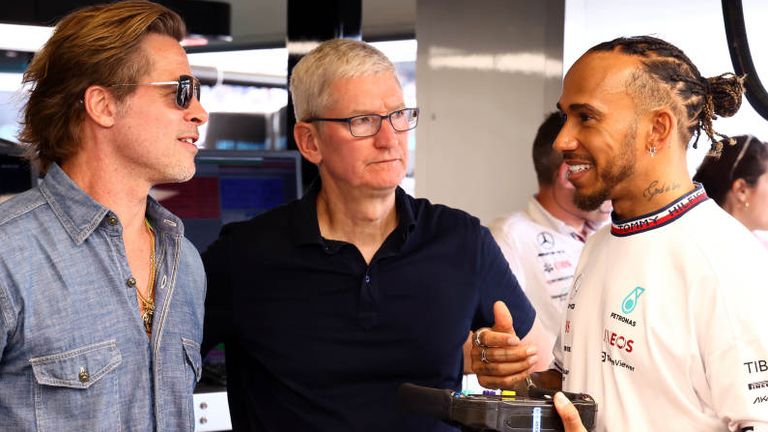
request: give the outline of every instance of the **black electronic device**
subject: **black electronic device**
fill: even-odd
[[[401,408],[408,411],[437,418],[451,424],[460,426],[466,431],[535,432],[564,431],[564,427],[556,410],[552,399],[554,391],[535,388],[530,388],[528,397],[521,397],[501,395],[467,395],[447,389],[437,389],[406,383],[399,387],[399,400]],[[591,396],[581,393],[573,393],[563,392],[573,403],[579,412],[583,424],[590,431],[594,426],[597,410],[597,405]]]

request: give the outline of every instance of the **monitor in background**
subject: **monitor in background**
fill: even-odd
[[[294,151],[280,152],[258,151],[234,151],[201,149],[197,155],[195,176],[186,183],[157,185],[151,193],[162,205],[181,218],[185,227],[185,234],[201,253],[216,239],[222,226],[227,223],[249,219],[265,211],[298,198],[301,194],[300,154]]]
[[[276,148],[269,143],[271,139],[269,118],[266,114],[256,113],[211,112],[209,118],[204,147],[208,149],[233,150],[272,150]]]
[[[21,148],[14,144],[6,142],[0,138],[0,203],[17,194],[32,188],[35,184],[35,171],[31,167],[28,161],[23,157]]]

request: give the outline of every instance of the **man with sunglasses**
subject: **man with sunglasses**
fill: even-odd
[[[535,348],[517,338],[536,334],[535,315],[488,230],[480,226],[479,221],[463,212],[410,197],[398,185],[407,171],[407,132],[417,126],[419,109],[406,106],[393,64],[375,48],[358,41],[334,40],[325,42],[305,56],[294,69],[290,86],[298,121],[293,132],[302,155],[319,167],[319,177],[301,199],[247,221],[226,226],[220,237],[203,256],[208,277],[204,349],[218,342],[225,342],[230,409],[234,430],[393,431],[455,430],[435,419],[407,414],[397,406],[398,386],[404,382],[460,390],[463,367],[462,347],[470,330],[489,325],[509,334],[506,344],[511,373],[525,374],[536,361]],[[514,331],[510,314],[499,299],[506,303],[514,316]]]
[[[193,175],[198,129],[208,118],[199,101],[200,84],[192,77],[186,55],[179,43],[186,31],[182,18],[165,7],[145,1],[127,1],[81,9],[61,19],[49,41],[33,59],[23,78],[29,87],[20,140],[44,177],[37,187],[0,205],[0,416],[3,430],[115,431],[190,431],[194,429],[192,392],[199,375],[205,281],[201,260],[192,244],[184,238],[182,222],[147,195],[155,184],[186,181]]]

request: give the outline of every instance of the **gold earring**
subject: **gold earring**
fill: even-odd
[[[749,202],[747,201],[744,202],[744,207],[748,209],[749,207]]]

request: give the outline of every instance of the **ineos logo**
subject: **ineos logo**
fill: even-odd
[[[608,343],[609,345],[614,346],[629,353],[633,351],[633,345],[634,341],[607,329],[604,329],[604,341]]]

